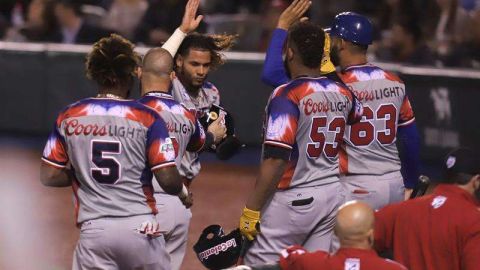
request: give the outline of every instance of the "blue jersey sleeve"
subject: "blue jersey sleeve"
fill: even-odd
[[[283,46],[286,40],[287,36],[287,31],[282,29],[278,28],[274,30],[266,55],[266,58],[264,64],[261,78],[264,83],[268,85],[273,87],[277,87],[288,82],[289,80],[288,76],[283,63],[282,54]]]
[[[406,188],[413,188],[417,185],[418,181],[420,164],[419,154],[420,146],[420,140],[416,123],[411,123],[410,125],[402,126],[398,126],[398,137],[404,150],[401,156],[402,169],[404,176],[404,184]]]

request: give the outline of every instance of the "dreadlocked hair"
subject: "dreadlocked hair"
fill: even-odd
[[[297,52],[300,56],[304,65],[310,68],[318,68],[321,64],[324,49],[325,37],[325,33],[321,27],[309,22],[302,22],[294,25],[289,31],[289,41],[296,45],[298,51]]]
[[[211,65],[212,69],[217,68],[225,63],[224,55],[221,52],[228,50],[234,45],[238,35],[204,35],[197,33],[192,33],[187,36],[182,43],[178,51],[177,55],[180,55],[184,57],[188,55],[190,49],[196,49],[204,51],[209,51],[211,54],[212,61]]]
[[[87,55],[86,62],[86,74],[88,78],[96,82],[101,86],[106,87],[112,87],[123,83],[133,76],[140,61],[140,57],[134,50],[134,46],[131,42],[119,35],[115,34],[112,34],[108,37],[104,37],[95,43],[91,52]]]

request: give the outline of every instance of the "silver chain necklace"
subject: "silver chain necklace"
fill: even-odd
[[[105,93],[103,94],[97,94],[97,96],[95,97],[100,98],[105,98],[120,99],[124,99],[123,97],[113,94],[109,93]]]

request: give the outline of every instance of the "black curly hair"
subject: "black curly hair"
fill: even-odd
[[[140,57],[134,50],[134,46],[131,42],[119,35],[115,34],[112,34],[108,37],[102,38],[94,44],[91,52],[87,55],[86,62],[86,74],[88,78],[96,82],[102,87],[117,87],[129,81],[133,77],[140,62]]]
[[[316,68],[320,67],[324,50],[325,34],[323,29],[319,26],[309,22],[300,22],[291,27],[288,34],[288,40],[289,44],[293,44],[297,49],[297,53],[299,54],[303,64],[309,68]]]
[[[189,54],[190,49],[197,49],[211,52],[212,63],[211,61],[211,67],[214,69],[224,64],[225,61],[221,52],[230,49],[234,44],[237,37],[236,35],[207,35],[196,33],[192,33],[187,36],[182,43],[177,53],[177,56],[180,55],[184,57]]]

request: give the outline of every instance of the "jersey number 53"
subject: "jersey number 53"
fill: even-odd
[[[340,146],[342,142],[345,129],[346,122],[344,117],[336,117],[331,120],[328,124],[326,115],[321,117],[316,117],[312,118],[312,121],[310,133],[310,138],[312,142],[307,144],[307,155],[311,158],[319,158],[323,151],[326,157],[331,158],[335,158],[338,154]],[[333,142],[326,142],[326,132],[334,132],[334,137]]]

